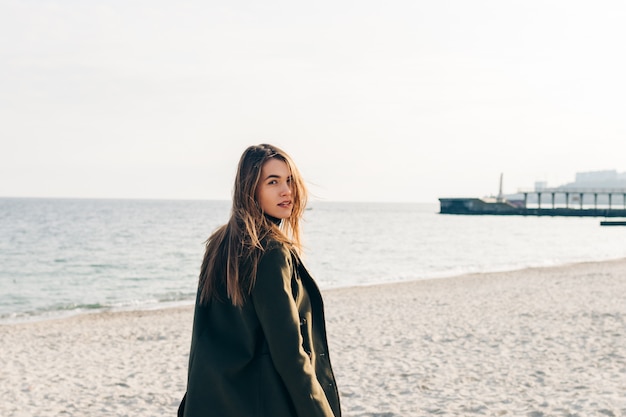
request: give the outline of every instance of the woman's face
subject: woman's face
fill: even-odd
[[[256,198],[261,208],[264,213],[275,218],[282,219],[288,218],[291,215],[293,207],[291,173],[286,163],[281,160],[275,158],[271,158],[264,163],[261,170],[261,174],[256,191]]]

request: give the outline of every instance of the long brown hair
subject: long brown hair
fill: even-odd
[[[254,285],[259,261],[265,249],[263,243],[269,238],[288,244],[291,249],[297,251],[301,250],[300,229],[300,220],[305,209],[307,198],[306,187],[292,159],[283,150],[268,144],[248,147],[242,155],[239,162],[234,186],[232,207],[229,221],[214,232],[206,242],[206,248],[199,279],[200,303],[206,303],[218,295],[218,286],[225,286],[228,297],[234,306],[241,306]],[[286,163],[290,171],[291,179],[293,207],[291,216],[277,224],[266,216],[261,209],[256,198],[256,191],[259,181],[262,167],[270,158],[276,158]]]

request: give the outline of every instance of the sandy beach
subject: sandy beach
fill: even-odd
[[[507,272],[469,275],[460,277],[324,291],[331,354],[341,396],[344,417],[448,416],[626,416],[626,260]],[[191,306],[148,311],[89,314],[62,319],[0,326],[0,417],[81,416],[173,416],[184,392],[192,321]]]

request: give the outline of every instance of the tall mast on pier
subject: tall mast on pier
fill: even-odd
[[[503,190],[503,173],[501,173],[500,176],[499,188],[499,192],[497,196],[497,200],[498,202],[502,202],[504,201]]]

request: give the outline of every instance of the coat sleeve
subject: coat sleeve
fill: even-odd
[[[252,292],[253,303],[268,344],[271,358],[289,393],[299,417],[333,417],[333,413],[325,394],[317,379],[309,357],[302,347],[302,337],[300,333],[300,317],[292,294],[291,281],[293,269],[291,255],[287,248],[278,245],[268,249],[261,259],[258,268],[256,282]]]

